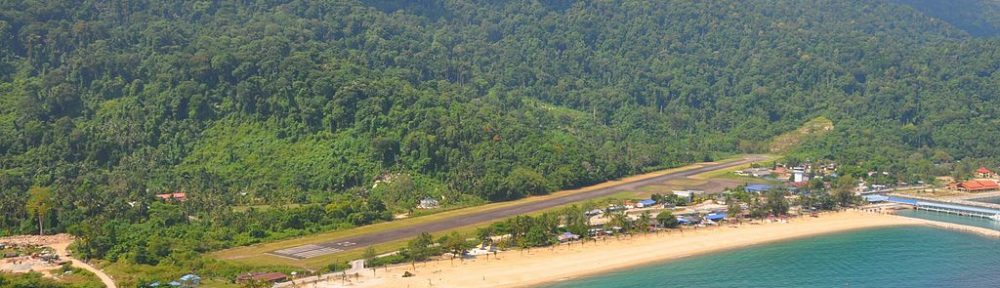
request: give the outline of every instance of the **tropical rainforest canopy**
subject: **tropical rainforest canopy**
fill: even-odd
[[[790,153],[792,158],[833,160],[852,167],[857,177],[870,170],[891,171],[895,181],[924,180],[943,164],[1000,161],[1000,47],[996,3],[964,0],[967,9],[949,14],[934,7],[936,1],[565,1],[422,0],[418,1],[93,1],[1,1],[0,15],[0,234],[26,233],[67,231],[81,237],[77,253],[89,257],[154,264],[187,251],[198,252],[391,219],[392,212],[411,210],[425,196],[452,206],[506,200],[589,184],[626,175],[740,153],[767,153],[770,139],[820,116],[835,124],[833,132],[807,141]],[[157,202],[155,193],[187,192],[188,201],[177,204]]]

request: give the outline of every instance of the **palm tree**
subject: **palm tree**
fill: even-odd
[[[648,232],[650,224],[651,224],[652,220],[652,218],[649,211],[644,211],[639,217],[636,223],[640,232]]]
[[[611,214],[611,224],[614,226],[620,227],[622,231],[629,231],[631,225],[630,220],[624,212],[616,212]]]
[[[743,210],[740,202],[736,199],[727,195],[726,200],[727,208],[727,212],[731,218],[738,220],[736,221],[741,224],[741,221]]]
[[[363,257],[365,260],[365,266],[369,266],[369,264],[373,272],[373,277],[375,277],[376,269],[375,270],[376,267],[374,261],[376,259],[377,255],[375,250],[374,247],[369,246],[365,251],[363,255]]]
[[[493,231],[492,227],[489,226],[487,227],[477,229],[477,239],[480,240],[483,245],[493,245],[492,241]]]
[[[442,243],[452,254],[451,260],[452,264],[455,257],[460,257],[460,259],[464,261],[463,257],[466,251],[465,250],[469,248],[468,244],[462,236],[456,232],[453,232],[449,235],[447,235]]]

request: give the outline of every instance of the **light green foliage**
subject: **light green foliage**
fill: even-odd
[[[175,170],[182,177],[206,173],[223,182],[214,184],[220,187],[235,187],[253,197],[264,199],[280,199],[308,191],[341,189],[371,182],[376,167],[365,160],[364,152],[368,144],[363,141],[344,135],[319,134],[305,137],[294,137],[275,123],[256,124],[231,121],[217,122],[204,132],[196,147]]]
[[[38,223],[39,235],[44,235],[44,224],[53,207],[53,202],[51,189],[44,187],[33,187],[28,191],[29,197],[25,208],[28,213],[37,219]]]

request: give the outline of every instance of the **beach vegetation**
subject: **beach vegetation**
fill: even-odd
[[[373,278],[376,272],[376,268],[382,264],[384,264],[380,261],[376,261],[379,257],[374,247],[367,247],[363,255],[364,265],[369,268],[373,271]]]
[[[744,210],[740,201],[738,197],[735,197],[729,194],[726,194],[726,201],[725,199],[727,210],[727,215],[730,219],[734,219],[739,221],[743,218]]]
[[[667,228],[675,228],[679,226],[679,222],[677,218],[669,211],[666,210],[661,212],[656,215],[656,221],[660,227]]]
[[[434,246],[433,237],[431,234],[424,232],[408,242],[405,255],[412,261],[421,261],[425,260],[431,256],[438,254],[438,246]]]
[[[788,193],[786,190],[780,189],[773,189],[767,192],[765,197],[766,199],[764,203],[765,209],[772,215],[778,216],[779,215],[787,215],[790,208],[790,203],[786,197]]]

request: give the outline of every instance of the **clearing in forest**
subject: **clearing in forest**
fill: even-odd
[[[823,136],[833,130],[834,126],[832,120],[822,116],[820,116],[805,123],[798,129],[784,133],[774,138],[769,146],[770,153],[777,154],[781,154],[790,150],[808,138]]]

